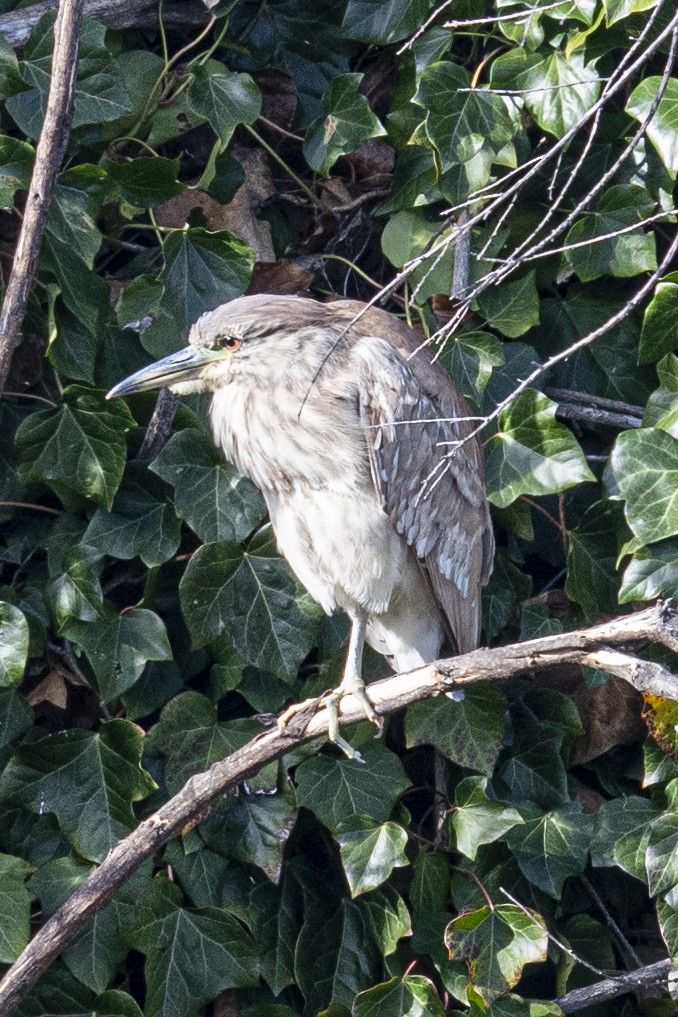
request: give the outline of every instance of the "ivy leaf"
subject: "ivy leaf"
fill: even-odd
[[[349,0],[341,27],[342,34],[352,39],[370,43],[387,45],[403,39],[416,31],[425,20],[430,8],[430,0],[412,0],[404,5],[398,0]]]
[[[451,958],[463,960],[468,967],[470,988],[488,1005],[518,983],[526,964],[541,962],[547,958],[548,936],[543,919],[536,912],[522,909],[512,904],[499,904],[492,909],[488,906],[461,915],[449,923],[445,931],[445,942]]]
[[[525,877],[532,885],[537,886],[556,899],[560,899],[564,881],[568,876],[579,875],[583,870],[587,861],[593,822],[592,816],[582,814],[580,804],[573,802],[559,809],[542,814],[528,812],[524,817],[524,826],[515,827],[508,833],[507,842]]]
[[[539,300],[535,280],[535,272],[533,271],[519,279],[513,280],[488,288],[478,296],[478,307],[488,323],[509,338],[517,338],[539,323]]]
[[[445,1011],[434,984],[425,976],[407,975],[402,978],[395,977],[386,982],[374,986],[357,995],[351,1011],[353,1017],[444,1017]]]
[[[652,9],[658,5],[659,0],[603,0],[603,6],[605,10],[606,24],[610,26],[625,19],[633,14],[638,13]]]
[[[225,988],[255,986],[258,980],[257,955],[253,938],[238,921],[224,910],[216,908],[186,908],[182,906],[180,889],[162,877],[157,876],[138,905],[138,917],[130,938],[132,945],[146,955],[146,997],[145,1014],[150,1017],[175,1013],[190,1017]]]
[[[50,234],[64,245],[86,265],[88,269],[92,269],[95,257],[101,245],[102,237],[96,225],[96,218],[99,212],[103,196],[102,181],[105,175],[98,167],[79,167],[62,175],[55,188],[47,219],[47,229]]]
[[[221,62],[209,59],[206,63],[197,65],[193,72],[193,79],[188,90],[188,99],[193,111],[206,119],[220,140],[223,149],[228,145],[238,124],[253,124],[261,114],[262,99],[259,89],[249,74],[232,72]]]
[[[82,554],[82,549],[77,549],[67,554],[63,562],[63,570],[46,588],[46,599],[54,619],[56,628],[59,632],[69,620],[93,622],[103,617],[103,596],[99,579],[99,570],[87,556]]]
[[[678,882],[678,816],[673,812],[668,812],[653,821],[651,832],[651,841],[647,848],[645,860],[649,891],[652,896],[666,893],[674,888]],[[676,781],[670,782],[675,787]]]
[[[174,487],[174,502],[177,511],[204,542],[244,540],[255,528],[265,514],[264,502],[257,488],[247,478],[241,477],[230,464],[226,463],[212,441],[198,430],[186,428],[173,435],[151,466],[152,471]]]
[[[566,238],[566,243],[584,245],[568,250],[565,256],[582,282],[588,282],[606,274],[620,278],[630,277],[656,268],[656,250],[654,234],[627,230],[635,223],[651,213],[655,203],[648,197],[646,189],[638,185],[628,184],[612,186],[602,195],[596,211],[587,213],[571,227]]]
[[[137,156],[132,160],[106,163],[107,177],[115,186],[123,200],[139,208],[147,208],[165,202],[182,193],[184,187],[177,179],[179,171],[179,159]]]
[[[642,548],[636,551],[625,571],[618,599],[621,604],[642,601],[655,600],[660,597],[673,598],[678,594],[678,541],[670,540],[660,544]]]
[[[627,522],[635,537],[644,544],[654,543],[678,533],[678,441],[666,432],[652,428],[645,428],[632,431],[626,431],[618,436],[610,458],[610,470],[618,491],[614,496],[625,500],[624,510]]]
[[[568,60],[562,52],[552,50],[545,56],[536,53],[528,56],[524,49],[514,49],[508,54],[498,57],[493,68],[492,79],[493,86],[524,90],[525,104],[541,128],[560,139],[568,130],[579,125],[600,94],[600,83],[598,74],[592,65],[586,64],[581,53],[573,53]]]
[[[607,500],[596,502],[587,509],[577,526],[568,532],[567,576],[565,590],[569,598],[579,604],[588,618],[599,617],[602,613],[615,611],[619,586],[617,566],[619,515],[617,506]]]
[[[304,761],[296,771],[298,804],[309,808],[326,827],[333,831],[353,816],[367,816],[377,823],[386,822],[399,795],[409,787],[409,781],[398,757],[382,745],[371,743],[361,747],[364,765],[348,759],[319,756]]]
[[[0,135],[0,208],[9,210],[13,206],[15,191],[27,188],[32,170],[35,154],[33,147],[27,143],[5,135]]]
[[[104,616],[94,623],[71,621],[64,626],[63,635],[72,640],[84,650],[95,673],[103,701],[108,702],[120,696],[136,682],[144,670],[149,660],[172,660],[172,653],[164,623],[156,613],[147,609],[135,608],[119,613],[108,604]]]
[[[20,609],[11,604],[0,601],[0,687],[10,687],[18,684],[22,679],[29,649],[29,633],[28,622]]]
[[[645,131],[667,170],[674,174],[678,171],[678,78],[669,78],[666,89],[650,121],[646,123],[661,87],[661,78],[657,76],[645,78],[633,91],[626,104],[626,112],[638,121],[646,124]]]
[[[285,846],[295,824],[297,811],[294,805],[281,795],[241,794],[234,800],[229,802],[205,823],[201,825],[201,832],[207,844],[230,858],[259,867],[273,883],[279,883]]]
[[[421,744],[432,744],[449,759],[461,766],[491,775],[501,747],[505,728],[506,700],[499,690],[491,686],[461,689],[461,699],[452,699],[446,695],[412,704],[407,710],[405,730],[408,748]]]
[[[255,720],[245,719],[218,722],[216,708],[205,696],[193,691],[188,691],[172,699],[163,710],[160,720],[149,736],[149,745],[166,756],[166,778],[170,792],[175,794],[193,774],[209,769],[213,763],[226,757],[253,737],[260,729]]]
[[[394,868],[406,866],[410,863],[404,853],[407,842],[407,832],[400,826],[393,822],[377,824],[364,816],[341,824],[336,839],[340,850],[343,868],[353,897],[375,888],[388,879]]]
[[[455,806],[451,822],[456,837],[457,849],[472,860],[475,860],[479,846],[503,839],[505,834],[514,827],[523,823],[523,819],[519,811],[507,803],[489,797],[487,793],[489,781],[484,777],[467,777],[458,784],[455,793]]]
[[[297,603],[295,582],[285,563],[273,553],[264,529],[250,544],[244,554],[238,545],[222,543],[205,544],[192,556],[180,585],[181,606],[195,647],[201,647],[224,633],[228,634],[238,655],[247,663],[264,668],[282,678],[290,677],[311,648],[315,622],[299,610]]]
[[[25,482],[44,481],[50,483],[58,495],[66,491],[75,491],[110,509],[123,473],[126,457],[126,433],[135,423],[123,401],[106,402],[102,394],[77,386],[70,386],[64,394],[64,405],[58,409],[39,411],[26,418],[16,431],[15,448],[19,474]]]
[[[558,493],[584,481],[595,479],[587,465],[583,452],[571,431],[555,420],[556,404],[542,394],[532,390],[526,390],[499,416],[499,430],[492,440],[487,461],[486,475],[489,501],[503,509],[522,494],[539,495]]]
[[[33,720],[33,710],[21,695],[12,688],[0,688],[0,750],[6,749],[19,739],[24,732],[31,727]],[[5,605],[0,604],[0,616]]]
[[[651,394],[646,405],[643,417],[643,425],[647,427],[655,427],[666,431],[674,437],[678,439],[678,360],[672,353],[668,353],[656,365],[657,374],[660,382],[660,387]]]
[[[657,285],[652,300],[645,309],[639,347],[639,362],[654,362],[678,348],[678,284],[661,280]]]
[[[362,142],[370,138],[384,135],[386,131],[371,110],[367,99],[358,91],[362,75],[351,73],[337,75],[331,79],[323,95],[322,103],[324,114],[312,123],[306,134],[303,146],[304,154],[311,168],[319,171],[327,177],[331,168],[340,156],[355,151]]]
[[[501,342],[497,337],[480,332],[469,332],[453,336],[446,346],[441,358],[465,399],[475,406],[479,406],[479,398],[485,390],[495,367],[504,366],[504,355]]]
[[[654,820],[661,815],[661,810],[650,800],[636,796],[623,796],[603,803],[595,816],[594,825],[590,848],[592,864],[596,866],[608,866],[617,865],[629,874],[642,881],[646,879],[645,861],[651,826]]]
[[[30,868],[23,859],[6,854],[0,854],[0,963],[9,964],[14,962],[28,943],[29,939],[30,899],[24,880]]]
[[[156,786],[140,765],[142,743],[140,730],[123,719],[104,724],[100,734],[72,730],[56,733],[17,750],[0,780],[0,801],[17,803],[37,814],[54,813],[62,830],[82,857],[100,862],[118,841],[136,825],[131,803],[146,797]]]
[[[512,139],[514,128],[503,100],[488,90],[470,88],[468,74],[460,67],[448,61],[438,61],[425,68],[420,77],[417,91],[412,101],[427,111],[423,130],[417,130],[412,140],[418,144],[427,143],[434,148],[438,156],[441,172],[471,160],[487,147],[495,155]]]
[[[249,281],[254,262],[254,254],[248,245],[227,231],[209,232],[200,228],[171,232],[163,244],[165,264],[160,276],[164,291],[160,306],[164,327],[170,329],[176,350],[189,328],[203,313],[235,298],[243,293]],[[143,336],[143,344],[155,357],[168,353],[166,334],[161,335],[163,345],[157,345],[157,337],[152,327]]]

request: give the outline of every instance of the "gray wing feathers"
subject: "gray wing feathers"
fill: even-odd
[[[407,359],[418,343],[416,336],[385,313],[371,308],[355,326],[364,335],[354,346],[361,412],[374,481],[386,511],[424,566],[435,595],[448,622],[459,653],[476,648],[480,637],[480,591],[491,571],[494,544],[484,488],[482,454],[475,438],[459,449],[439,478],[436,470],[453,443],[468,434],[474,425],[466,420],[454,421],[470,414],[466,404],[442,366],[432,361],[426,347]],[[348,313],[356,314],[357,303],[345,302]],[[378,337],[388,328],[388,342]]]

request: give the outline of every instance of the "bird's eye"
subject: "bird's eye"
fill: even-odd
[[[222,348],[227,349],[230,351],[237,351],[241,345],[241,339],[235,336],[227,335],[220,340]]]

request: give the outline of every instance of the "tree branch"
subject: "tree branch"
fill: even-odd
[[[83,0],[62,0],[54,26],[54,51],[46,113],[36,149],[35,162],[22,223],[12,267],[0,314],[0,393],[4,390],[25,313],[54,186],[69,139],[73,109],[80,25],[83,11]]]
[[[634,991],[651,988],[656,985],[666,985],[672,964],[669,958],[630,972],[622,972],[618,975],[586,987],[573,990],[556,1001],[564,1014],[569,1014]]]
[[[109,28],[120,29],[131,27],[150,27],[158,23],[158,0],[85,0],[84,14],[96,19]],[[0,16],[0,33],[11,46],[16,47],[23,45],[37,22],[44,14],[57,8],[57,0],[43,0],[30,6]],[[162,15],[164,24],[175,23],[200,26],[209,20],[209,13],[201,0],[184,0],[184,2],[171,2],[163,4]]]
[[[105,860],[38,932],[0,983],[0,1017],[7,1017],[50,964],[107,902],[138,866],[173,837],[194,827],[207,815],[215,799],[283,754],[327,732],[327,710],[315,710],[316,701],[310,700],[284,731],[273,727],[206,771],[191,778],[177,795],[144,821],[112,850]],[[639,642],[658,642],[678,653],[678,614],[663,602],[643,611],[612,619],[588,628],[490,649],[480,649],[457,658],[443,660],[369,685],[369,696],[379,714],[388,715],[416,701],[483,682],[505,680],[522,673],[543,670],[561,663],[579,663],[615,673],[639,690],[678,700],[678,677],[661,665],[647,662],[615,648]],[[353,724],[364,717],[361,705],[350,695],[340,702],[341,724]]]

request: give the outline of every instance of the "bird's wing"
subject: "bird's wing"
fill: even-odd
[[[480,635],[480,591],[491,571],[494,543],[484,488],[482,452],[476,438],[459,447],[452,458],[444,458],[456,446],[450,445],[469,434],[474,424],[463,419],[469,415],[468,407],[443,367],[432,360],[427,348],[416,350],[420,342],[412,332],[387,313],[370,309],[355,327],[362,335],[350,345],[356,365],[361,413],[374,481],[385,509],[425,567],[435,595],[448,621],[459,653],[476,648]],[[357,303],[345,301],[344,307],[361,307]]]

